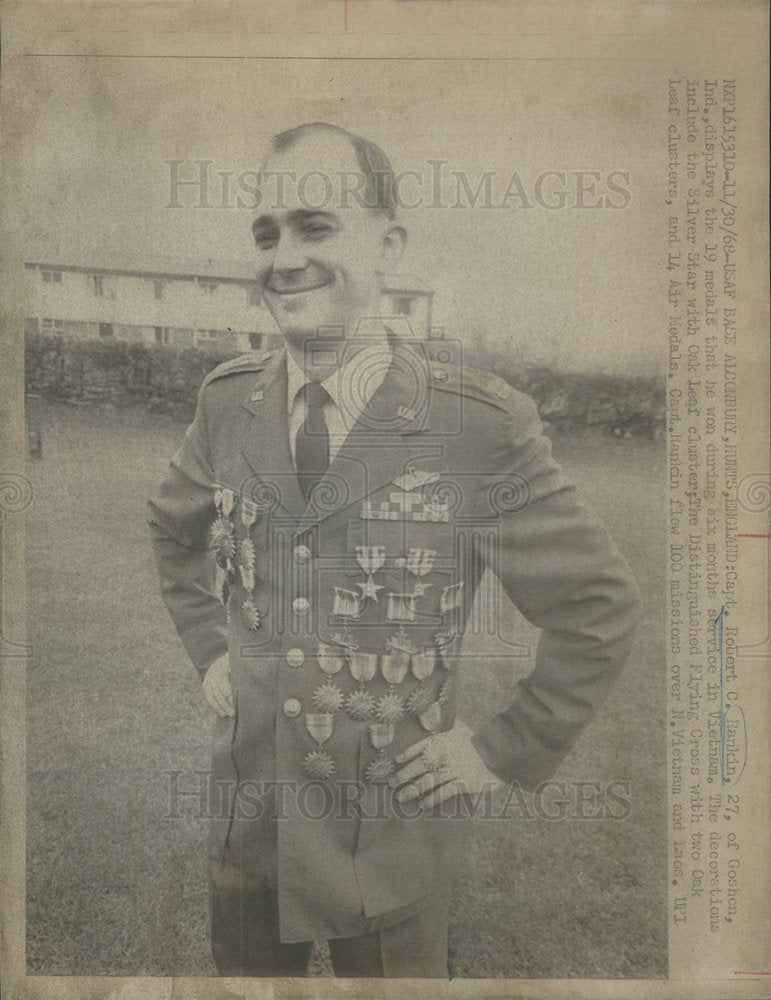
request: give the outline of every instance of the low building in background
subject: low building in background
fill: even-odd
[[[262,306],[258,287],[250,268],[237,264],[225,265],[214,261],[158,264],[152,267],[102,260],[98,266],[87,264],[28,262],[25,266],[29,281],[27,331],[78,339],[109,339],[239,352],[274,348],[283,342],[266,309]],[[389,275],[383,288],[383,318],[398,317],[400,329],[408,328],[417,339],[429,336],[433,292],[421,281],[413,276]]]

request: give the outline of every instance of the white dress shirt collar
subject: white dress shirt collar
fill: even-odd
[[[320,383],[331,397],[324,405],[324,414],[330,438],[330,459],[334,458],[376,391],[382,385],[391,362],[392,352],[388,339],[378,339],[356,354],[340,368]],[[310,380],[303,369],[287,350],[287,403],[290,449],[294,460],[296,435],[305,418],[306,406],[304,396],[298,393]]]

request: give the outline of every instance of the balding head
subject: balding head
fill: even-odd
[[[371,141],[338,126],[322,122],[314,122],[300,125],[273,136],[271,146],[272,152],[279,153],[292,149],[302,143],[307,143],[311,149],[319,154],[318,165],[322,165],[327,161],[324,152],[331,145],[346,144],[352,149],[359,169],[364,179],[362,198],[364,205],[371,210],[385,214],[390,221],[396,218],[396,203],[394,173],[390,161],[381,148]]]

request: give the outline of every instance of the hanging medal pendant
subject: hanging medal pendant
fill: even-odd
[[[250,598],[242,603],[242,614],[247,628],[251,631],[256,631],[260,629],[263,617],[263,613],[254,603]]]
[[[413,674],[417,680],[423,681],[430,677],[433,672],[436,662],[437,651],[433,648],[429,647],[413,655],[411,659],[411,669]]]
[[[312,698],[313,704],[322,713],[331,713],[333,714],[342,708],[344,701],[344,694],[337,685],[328,680],[313,691]]]
[[[238,546],[239,562],[238,567],[243,587],[247,592],[251,593],[255,586],[255,565],[256,559],[254,547],[250,539],[246,538],[241,541]]]
[[[434,639],[438,650],[443,651],[447,650],[459,637],[460,633],[456,627],[449,627],[446,632],[439,632],[435,634]]]
[[[222,568],[226,568],[235,556],[236,552],[236,541],[232,522],[221,514],[214,522],[211,527],[209,536],[210,544],[214,551],[216,563]]]
[[[241,502],[241,521],[248,532],[257,520],[257,504],[249,499],[243,498]]]
[[[355,721],[362,722],[367,722],[374,716],[376,708],[376,703],[374,698],[362,685],[360,688],[350,693],[345,702],[345,710]]]
[[[395,729],[393,723],[381,723],[370,724],[369,729],[370,741],[375,750],[382,750],[394,743]]]
[[[381,697],[376,704],[376,714],[378,719],[384,723],[395,723],[404,716],[405,707],[403,699],[391,690],[387,694]]]
[[[333,586],[333,605],[331,611],[332,616],[353,619],[358,619],[362,610],[363,600],[362,596],[353,591],[335,586]]]
[[[422,597],[431,584],[421,582],[421,578],[425,576],[433,570],[435,558],[437,554],[436,550],[420,548],[410,548],[407,553],[405,564],[406,568],[416,579],[413,590],[413,598]]]
[[[407,712],[413,715],[419,716],[427,710],[434,700],[434,696],[430,688],[423,685],[419,685],[412,691],[408,697],[405,705]]]
[[[419,722],[424,729],[432,733],[437,730],[441,722],[441,706],[439,702],[435,701],[424,711],[418,715]]]
[[[230,559],[227,559],[223,567],[221,567],[224,571],[221,587],[221,601],[224,607],[229,611],[230,603],[236,578],[236,572]]]
[[[381,655],[381,673],[386,682],[391,686],[400,684],[404,679],[410,666],[410,654],[401,649],[390,647],[391,652]]]
[[[334,729],[334,716],[330,713],[305,713],[305,727],[311,737],[317,744],[317,748],[304,756],[303,767],[306,773],[312,778],[322,780],[327,780],[334,774],[335,768],[334,761],[328,753],[320,748],[331,737]]]
[[[222,487],[221,494],[221,510],[224,517],[230,519],[235,503],[235,495],[234,491],[226,487]]]
[[[341,651],[340,647],[330,645],[319,641],[317,648],[317,659],[320,669],[326,674],[330,676],[338,673],[343,668],[345,660],[345,656]]]
[[[373,760],[367,767],[365,771],[365,778],[372,784],[387,783],[394,772],[395,768],[393,760],[381,754]]]
[[[362,685],[371,681],[374,677],[377,670],[377,653],[362,652],[357,650],[352,650],[349,662],[349,669],[352,677]]]
[[[399,630],[391,638],[386,641],[386,645],[392,654],[396,651],[400,651],[406,654],[411,655],[418,652],[418,649],[410,639],[404,627],[402,625]]]
[[[370,600],[377,603],[379,591],[385,588],[375,583],[373,575],[382,568],[386,558],[386,551],[384,546],[356,546],[355,551],[358,564],[366,576],[365,582],[356,584],[361,591],[361,601]]]

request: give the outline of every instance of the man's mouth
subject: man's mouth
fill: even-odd
[[[324,287],[331,282],[326,279],[309,284],[299,285],[294,284],[288,285],[283,285],[279,283],[267,282],[266,289],[270,292],[280,295],[290,295],[303,294]]]

